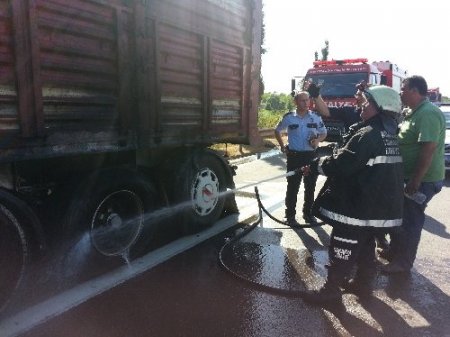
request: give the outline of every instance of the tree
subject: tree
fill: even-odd
[[[321,49],[321,52],[322,56],[321,61],[325,61],[328,60],[329,50],[329,41],[327,40],[325,40],[325,47]],[[318,53],[319,52],[315,51],[315,61],[317,61],[319,60]]]
[[[262,16],[261,21],[262,19],[261,30],[261,55],[265,54],[267,50],[264,48],[265,36],[265,30],[264,15],[264,11],[262,11]],[[265,86],[264,79],[262,75],[262,73],[260,73],[259,80],[259,98],[261,102],[265,89]]]
[[[281,93],[264,93],[262,97],[261,106],[265,110],[281,112],[286,112],[293,109],[295,106],[291,95]]]
[[[321,49],[322,57],[322,61],[326,61],[328,59],[329,51],[329,41],[327,40],[325,40],[325,47]]]

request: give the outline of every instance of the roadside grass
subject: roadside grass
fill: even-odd
[[[236,144],[229,144],[221,143],[211,146],[211,148],[220,154],[228,158],[233,159],[251,155],[259,153],[262,153],[275,148],[278,146],[278,143],[273,135],[269,137],[263,137],[261,144],[256,145]]]
[[[254,145],[221,143],[211,146],[211,149],[228,158],[233,159],[264,152],[277,147],[278,143],[272,132],[272,135],[268,136],[262,135],[262,143]],[[257,124],[259,129],[267,129],[274,128],[285,112],[281,111],[275,111],[260,109],[258,116],[258,122]]]

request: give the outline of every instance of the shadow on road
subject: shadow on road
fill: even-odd
[[[414,268],[410,274],[397,276],[387,276],[379,274],[374,283],[374,295],[367,299],[360,299],[356,296],[351,294],[344,294],[343,305],[335,305],[327,306],[322,309],[331,326],[338,335],[346,335],[342,330],[353,336],[385,336],[400,337],[449,336],[450,325],[445,317],[450,317],[450,297],[434,283],[440,279],[446,282],[445,266],[439,266],[436,261],[428,261],[424,258],[418,259],[417,264],[428,266],[427,273],[434,276],[431,280]],[[313,256],[317,256],[316,252],[323,251],[327,247],[329,240],[329,235],[321,226],[310,229],[298,229],[296,233]],[[442,237],[448,238],[449,234],[445,232],[445,227],[440,223],[432,219],[427,219],[427,230]],[[324,264],[328,263],[326,253],[325,258],[320,261],[315,261],[314,269],[317,274],[323,276]],[[316,287],[307,284],[307,289]]]
[[[424,225],[424,229],[429,232],[445,239],[450,239],[450,233],[447,232],[446,229],[445,225],[440,222],[429,216],[426,216],[426,220]]]

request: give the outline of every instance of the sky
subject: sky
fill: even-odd
[[[265,35],[264,47],[267,51],[262,57],[262,72],[266,92],[290,93],[291,77],[305,75],[307,69],[312,67],[316,50],[321,58],[321,50],[325,45],[325,40],[329,41],[329,59],[366,58],[370,61],[389,61],[396,64],[410,75],[421,75],[426,79],[429,88],[439,87],[442,94],[450,98],[450,2],[441,0],[416,1],[380,0],[375,1],[353,0],[263,0]]]

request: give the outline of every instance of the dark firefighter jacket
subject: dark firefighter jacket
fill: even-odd
[[[381,119],[378,115],[361,124],[355,129],[354,133],[334,155],[327,157],[317,158],[311,166],[311,171],[326,175],[327,179],[314,204],[313,211],[315,216],[332,226],[343,225],[366,227],[387,228],[402,225],[404,182],[402,160],[400,155],[397,136],[387,132],[383,126]]]

